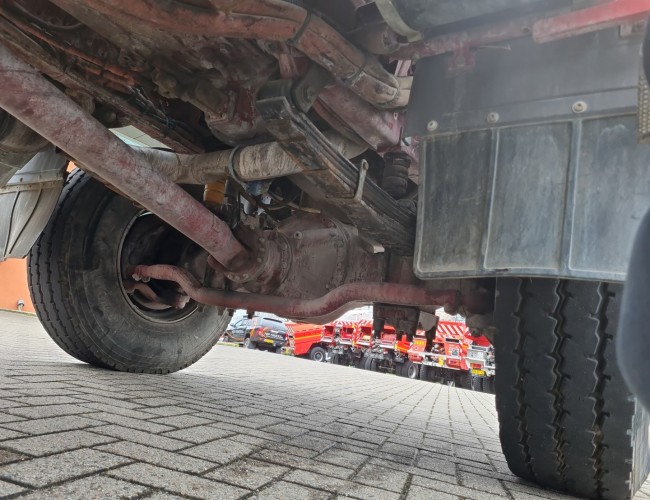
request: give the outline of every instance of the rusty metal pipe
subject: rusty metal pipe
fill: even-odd
[[[248,265],[248,252],[234,236],[227,225],[178,186],[161,174],[153,171],[144,158],[136,153],[31,67],[15,56],[4,46],[0,46],[0,79],[4,88],[0,95],[0,107],[77,160],[91,172],[143,206],[205,249],[226,268],[236,270]]]
[[[230,174],[230,161],[236,178],[246,182],[271,179],[301,173],[306,169],[295,160],[276,142],[272,142],[243,147],[237,150],[232,149],[202,154],[182,154],[149,148],[134,148],[135,152],[144,157],[153,170],[162,174],[174,182],[184,184],[208,184],[225,180]],[[336,149],[347,158],[355,158],[368,148],[348,140],[333,132],[328,132],[324,134]]]
[[[329,24],[300,5],[284,0],[259,0],[234,2],[230,0],[210,0],[217,12],[190,7],[178,2],[162,4],[155,0],[84,0],[84,5],[117,22],[128,30],[144,33],[148,30],[160,30],[185,36],[190,35],[246,39],[255,39],[287,43],[299,50],[312,60],[327,70],[362,98],[377,106],[391,108],[405,107],[408,102],[412,77],[397,77],[386,70],[377,58],[360,50]],[[54,0],[54,3],[65,9],[68,0]]]
[[[343,285],[316,299],[303,299],[227,291],[204,287],[186,270],[178,267],[166,265],[157,265],[147,266],[141,265],[134,268],[134,275],[155,279],[175,282],[191,298],[199,303],[228,308],[240,308],[277,314],[284,317],[300,319],[309,318],[318,318],[340,309],[347,304],[356,302],[361,303],[379,302],[387,304],[417,306],[458,306],[459,298],[457,291],[440,290],[429,291],[421,287],[411,285],[387,283],[355,283]]]

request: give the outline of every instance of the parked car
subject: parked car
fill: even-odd
[[[244,336],[243,334],[245,325],[243,321],[251,321],[246,318],[242,318],[238,320],[230,323],[225,330],[221,340],[224,342],[243,344],[244,340]]]
[[[251,349],[259,348],[269,350],[280,350],[285,344],[287,340],[287,328],[281,319],[270,315],[263,316],[254,316],[252,319],[244,318],[236,323],[232,327],[232,331],[229,335],[230,339],[235,342],[241,342],[244,347]]]

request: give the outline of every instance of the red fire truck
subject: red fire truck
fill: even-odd
[[[392,326],[386,325],[376,339],[373,333],[373,322],[369,320],[361,320],[356,322],[338,321],[325,325],[322,330],[321,345],[328,346],[329,359],[333,364],[351,365],[369,370],[390,373],[414,379],[431,380],[487,392],[492,392],[495,369],[493,351],[489,342],[485,337],[473,337],[464,323],[448,321],[439,321],[433,337],[422,330],[418,330],[411,343],[406,335],[399,335]],[[473,356],[470,362],[467,357],[468,352]]]
[[[312,360],[319,362],[324,362],[327,357],[327,346],[321,342],[321,334],[323,327],[319,325],[302,323],[296,323],[291,322],[286,323],[288,336],[288,346],[283,347],[283,353],[300,357],[305,356]]]
[[[328,355],[330,362],[334,364],[359,366],[363,359],[365,350],[357,345],[358,337],[358,322],[339,320],[334,322],[324,325],[322,331],[322,342],[328,346]]]
[[[434,338],[425,334],[424,341],[413,342],[409,350],[409,359],[420,365],[419,376],[420,380],[434,380],[467,388],[471,388],[471,377],[466,360],[468,343],[464,339],[469,332],[464,323],[440,321],[437,326]]]
[[[493,346],[484,336],[472,337],[468,340],[472,342],[467,349],[466,359],[471,372],[471,382],[473,390],[490,393],[494,393],[495,361],[495,355]]]

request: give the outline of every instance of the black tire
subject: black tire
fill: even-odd
[[[519,476],[544,486],[591,498],[620,499],[631,498],[646,478],[648,469],[648,416],[626,388],[617,365],[614,340],[622,286],[594,282],[544,279],[498,279],[495,311],[497,372],[496,377],[496,403],[499,417],[501,445],[510,469]]]
[[[478,392],[483,392],[483,386],[484,378],[479,376],[472,376],[471,379],[471,390]]]
[[[252,342],[250,338],[251,337],[246,336],[243,342],[243,348],[250,349],[256,349],[256,343]]]
[[[468,372],[459,372],[457,376],[455,378],[455,382],[456,386],[465,389],[471,389],[471,374]]]
[[[363,366],[363,369],[368,370],[370,370],[371,364],[374,358],[371,356],[366,356],[365,359]]]
[[[130,201],[116,194],[78,169],[69,176],[56,208],[43,232],[31,250],[28,262],[30,292],[38,316],[48,334],[66,352],[77,359],[96,366],[122,371],[152,373],[169,373],[189,366],[209,351],[218,340],[229,319],[228,311],[215,308],[200,309],[195,303],[182,310],[148,311],[136,305],[123,288],[121,273],[124,256],[122,249],[124,235],[140,224],[156,224],[162,234],[177,234],[153,215],[145,214]]]
[[[405,377],[410,379],[415,380],[419,379],[420,371],[420,365],[416,364],[411,361],[407,361],[404,365],[403,372]]]
[[[340,364],[340,354],[336,353],[338,354],[333,354],[330,358],[330,363],[333,364],[337,365]]]
[[[368,370],[376,372],[380,371],[379,370],[379,359],[372,357],[371,356],[368,366]]]
[[[309,354],[309,358],[314,361],[319,362],[324,362],[326,359],[327,354],[326,352],[323,348],[319,347],[316,347],[312,348]]]
[[[482,392],[490,394],[495,394],[495,379],[494,377],[490,377],[488,378],[484,378],[482,384]]]
[[[421,365],[420,367],[419,374],[419,379],[423,381],[428,381],[429,379],[429,370],[430,372],[429,366],[425,365]]]

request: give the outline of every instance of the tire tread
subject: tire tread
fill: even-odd
[[[618,285],[581,281],[521,278],[498,280],[499,299],[494,313],[498,330],[496,348],[497,364],[496,390],[502,447],[509,466],[515,474],[549,487],[592,498],[630,499],[647,474],[648,417],[627,390],[617,366],[613,343],[622,288]]]

